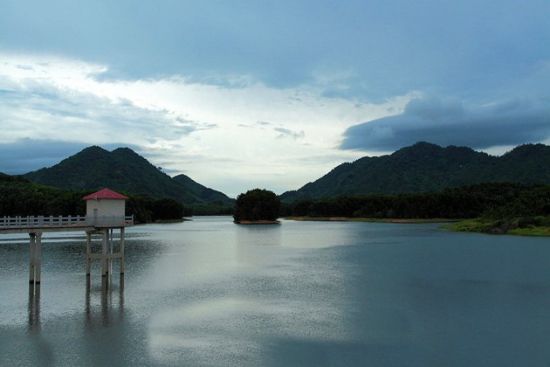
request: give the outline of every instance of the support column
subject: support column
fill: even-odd
[[[120,274],[124,276],[125,270],[125,257],[124,253],[125,241],[125,229],[123,226],[120,230]]]
[[[91,243],[92,235],[90,232],[86,232],[86,276],[90,278],[91,268]]]
[[[35,233],[31,233],[29,234],[30,238],[30,251],[29,272],[29,282],[30,284],[34,284],[35,278],[35,262],[36,254],[35,256],[36,248],[36,235]]]
[[[106,277],[108,274],[107,253],[108,232],[108,229],[103,229],[102,232],[102,254],[101,258],[102,264],[102,277]]]
[[[108,271],[110,275],[112,275],[113,269],[113,253],[114,241],[113,237],[114,233],[114,229],[109,229],[109,248],[108,267]]]
[[[35,284],[40,284],[41,280],[41,268],[42,256],[41,243],[42,233],[38,232],[35,237],[36,239],[35,263]]]

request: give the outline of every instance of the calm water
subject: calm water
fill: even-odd
[[[138,366],[142,365],[179,366],[550,366],[550,245],[549,239],[449,233],[438,229],[438,225],[413,225],[358,223],[285,222],[279,226],[236,226],[229,217],[216,217],[175,224],[138,226],[130,229],[127,244],[127,272],[122,285],[117,274],[109,291],[102,290],[98,267],[94,269],[91,287],[87,289],[84,271],[84,238],[80,233],[47,235],[43,250],[43,281],[38,298],[28,296],[28,247],[25,236],[0,235],[0,366]]]

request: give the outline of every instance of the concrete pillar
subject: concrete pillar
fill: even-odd
[[[30,284],[34,284],[35,278],[35,266],[36,238],[36,234],[34,233],[29,233],[30,239],[30,251],[29,272],[29,282]]]
[[[114,238],[113,240],[114,229],[109,229],[109,248],[108,267],[108,271],[110,275],[112,274],[113,270],[113,256]]]
[[[42,256],[41,243],[42,233],[38,232],[37,234],[36,232],[36,237],[35,266],[35,284],[40,284],[41,280],[41,268]]]
[[[90,232],[86,232],[86,276],[90,278],[91,268],[91,243],[92,235]]]
[[[125,272],[125,257],[124,253],[125,241],[125,229],[123,226],[120,230],[120,273],[122,276]]]
[[[102,277],[106,277],[108,274],[107,254],[108,230],[109,229],[103,229],[102,232],[102,254],[101,258],[102,264]]]

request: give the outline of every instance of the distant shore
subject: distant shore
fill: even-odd
[[[544,225],[523,225],[525,226],[518,225],[517,220],[486,220],[477,218],[475,219],[468,219],[446,225],[445,228],[452,231],[461,232],[470,232],[492,234],[499,235],[503,234],[523,236],[550,236],[550,226]]]
[[[435,218],[422,219],[418,218],[370,218],[348,217],[321,217],[299,216],[291,216],[283,218],[288,220],[305,221],[324,221],[347,222],[368,222],[391,223],[400,223],[404,224],[411,223],[411,224],[418,223],[444,223],[459,222],[461,219]]]
[[[276,220],[258,220],[254,221],[246,220],[243,220],[239,221],[234,221],[235,224],[248,225],[257,225],[276,224],[280,224],[280,221]]]
[[[283,218],[288,220],[303,221],[320,221],[343,222],[364,222],[385,223],[408,224],[437,223],[446,224],[442,227],[451,231],[460,232],[483,233],[487,234],[502,235],[502,234],[524,236],[550,236],[550,226],[532,226],[518,227],[505,223],[503,224],[499,221],[489,221],[481,219],[457,219],[437,218],[419,219],[411,218],[407,219],[399,218],[365,218],[343,217],[320,217],[298,216],[291,216]]]
[[[192,219],[183,218],[180,218],[176,219],[159,219],[152,222],[152,223],[159,224],[160,224],[179,223],[190,220]]]

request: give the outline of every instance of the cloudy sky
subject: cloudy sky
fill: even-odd
[[[15,174],[50,165],[92,143],[110,149],[121,145],[133,148],[171,175],[183,172],[199,182],[233,196],[251,187],[265,187],[280,193],[318,178],[336,165],[366,155],[384,154],[420,140],[446,145],[464,145],[498,154],[519,143],[550,142],[550,2],[546,0],[378,1],[280,0],[276,1],[64,0],[37,1],[1,0],[0,11],[0,171]]]

